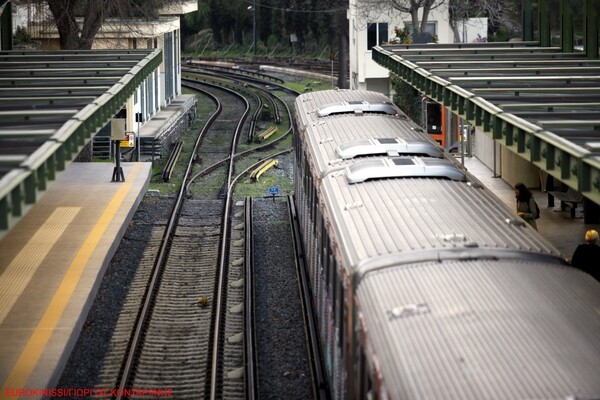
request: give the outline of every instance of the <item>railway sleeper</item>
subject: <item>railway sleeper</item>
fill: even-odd
[[[244,367],[241,367],[230,371],[227,373],[227,377],[231,379],[242,379],[244,376]]]
[[[239,314],[243,312],[244,308],[244,303],[240,303],[234,306],[233,306],[229,309],[230,313],[235,314]]]
[[[242,342],[243,338],[243,332],[239,332],[239,333],[233,335],[228,338],[228,342],[231,343],[238,343]]]

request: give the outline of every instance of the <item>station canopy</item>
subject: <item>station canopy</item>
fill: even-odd
[[[463,119],[474,125],[500,143],[579,192],[593,202],[600,205],[600,60],[587,58],[584,52],[563,53],[559,47],[540,47],[537,42],[464,43],[460,44],[417,44],[374,47],[373,59],[423,94],[448,108]]]
[[[4,235],[28,210],[98,131],[108,123],[140,85],[162,62],[161,50],[157,49],[144,50],[68,51],[0,51],[0,238]]]

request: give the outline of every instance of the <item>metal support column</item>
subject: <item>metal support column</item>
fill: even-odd
[[[585,5],[585,27],[584,50],[588,59],[599,59],[599,49],[598,51],[599,44],[598,40],[599,28],[599,17],[598,10],[594,6],[593,0],[586,0]]]
[[[523,0],[522,5],[522,15],[523,37],[523,41],[533,41],[534,31],[533,0]]]
[[[539,39],[541,47],[551,47],[551,39],[550,16],[550,8],[548,5],[547,0],[540,0],[539,5],[538,11],[538,15]]]
[[[560,4],[560,14],[561,18],[560,27],[561,44],[562,52],[567,53],[572,53],[574,50],[574,18],[573,11],[570,5],[567,0],[562,0]]]

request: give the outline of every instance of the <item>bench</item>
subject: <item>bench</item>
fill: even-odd
[[[583,196],[580,193],[569,187],[567,191],[564,192],[560,191],[552,191],[548,192],[548,206],[553,207],[554,205],[554,198],[558,199],[560,202],[561,211],[566,211],[566,207],[570,207],[570,214],[571,218],[576,219],[576,211],[578,204],[582,204],[583,200]]]

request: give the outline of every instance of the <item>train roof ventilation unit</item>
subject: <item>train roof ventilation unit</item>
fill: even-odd
[[[424,177],[427,178],[442,178],[459,181],[466,181],[466,174],[450,161],[445,159],[410,157],[396,157],[391,158],[367,159],[346,167],[346,176],[348,183],[358,183],[373,179],[404,178]]]
[[[390,154],[395,153],[401,155],[428,155],[426,156],[441,158],[443,154],[441,149],[430,141],[415,139],[392,138],[375,138],[352,141],[340,144],[336,149],[336,154],[343,159],[349,159],[360,156],[367,156],[383,154]]]
[[[324,117],[337,114],[353,114],[357,112],[362,113],[376,113],[392,115],[396,115],[397,111],[394,107],[392,103],[388,102],[375,103],[371,103],[364,101],[350,101],[346,102],[339,102],[325,105],[317,110],[318,117]]]

